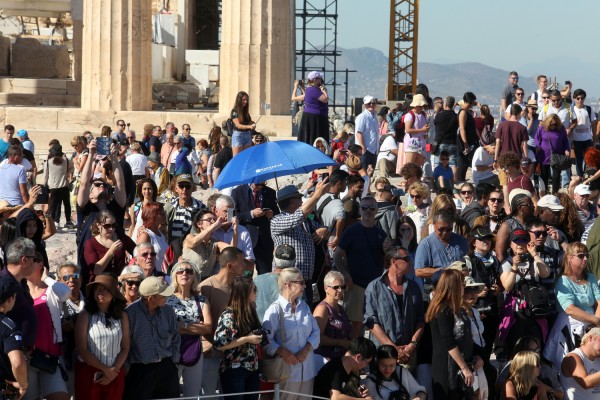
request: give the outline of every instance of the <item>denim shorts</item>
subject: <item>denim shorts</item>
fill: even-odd
[[[234,130],[232,137],[232,147],[243,147],[251,144],[251,131],[236,131]]]
[[[452,166],[456,167],[457,165],[457,156],[458,146],[453,144],[443,144],[443,143],[438,145],[438,151],[436,157],[436,165],[439,164],[439,156],[440,152],[446,150],[449,154],[449,165]]]

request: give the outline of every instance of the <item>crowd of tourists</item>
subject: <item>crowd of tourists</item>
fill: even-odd
[[[384,399],[595,399],[600,393],[600,289],[598,285],[600,223],[596,225],[600,152],[596,147],[595,113],[585,106],[585,90],[546,90],[547,78],[538,77],[539,89],[526,100],[515,71],[503,93],[500,122],[468,91],[458,103],[453,96],[432,99],[423,84],[412,97],[390,109],[367,94],[361,114],[332,133],[327,118],[327,90],[320,72],[310,72],[306,85],[296,82],[292,100],[305,102],[298,138],[330,156],[335,165],[315,170],[300,184],[273,189],[264,182],[244,184],[201,196],[240,153],[266,142],[249,113],[249,94],[240,91],[228,122],[205,135],[193,134],[190,125],[145,126],[139,138],[122,119],[96,133],[86,132],[72,139],[70,152],[57,140],[49,142],[49,154],[39,166],[27,131],[7,125],[0,140],[0,320],[0,372],[6,384],[1,397],[35,399],[153,399],[225,394],[254,400],[278,382],[285,400],[315,397]],[[77,248],[76,260],[50,259],[44,243],[58,231],[73,238],[68,244]]]

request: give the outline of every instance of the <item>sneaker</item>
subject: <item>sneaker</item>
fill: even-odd
[[[65,223],[64,228],[70,229],[74,229],[75,227],[75,225],[70,221],[69,221]]]

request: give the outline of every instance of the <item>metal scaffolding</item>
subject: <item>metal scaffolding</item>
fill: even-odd
[[[347,118],[347,105],[349,108],[348,89],[348,74],[355,71],[337,69],[337,57],[342,54],[337,48],[337,36],[338,4],[337,0],[296,0],[295,22],[296,26],[296,79],[304,79],[309,71],[317,70],[323,73],[326,85],[329,89],[330,108],[335,112],[337,108],[343,108]],[[337,98],[338,87],[343,85],[345,94],[343,100]],[[337,80],[338,73],[345,78],[343,82]]]
[[[419,5],[419,0],[390,0],[390,41],[387,96],[387,100],[398,100],[403,99],[406,94],[414,93],[417,83],[417,60]]]

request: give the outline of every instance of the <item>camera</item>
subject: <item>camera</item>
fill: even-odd
[[[269,343],[267,338],[267,334],[270,333],[269,331],[261,328],[262,329],[257,329],[252,331],[252,334],[262,336],[262,339],[260,343],[261,346],[265,346]]]

